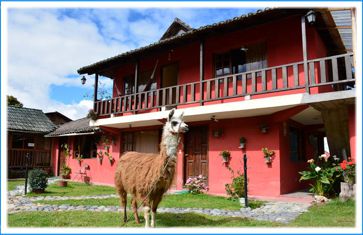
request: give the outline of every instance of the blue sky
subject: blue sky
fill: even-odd
[[[8,94],[16,96],[27,107],[42,109],[46,112],[51,111],[58,111],[74,119],[84,117],[92,106],[91,94],[93,90],[93,77],[88,77],[87,85],[81,86],[80,77],[76,72],[78,68],[138,47],[145,46],[158,40],[172,22],[176,16],[194,28],[228,19],[258,10],[249,8],[212,8],[208,9],[198,8],[153,8],[147,9],[135,8],[131,9],[123,8],[100,8],[36,9],[13,8],[8,10],[8,67],[9,71],[8,84]],[[111,89],[112,81],[106,78],[101,80],[107,88]]]

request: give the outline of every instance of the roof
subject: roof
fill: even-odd
[[[43,112],[43,111],[38,109],[24,108],[20,108],[12,106],[8,106],[8,121],[7,125],[8,127],[8,131],[13,131],[33,133],[48,133],[55,129],[56,127],[48,118]]]
[[[341,38],[346,49],[351,51],[352,49],[352,17],[351,10],[349,9],[331,9],[331,14],[333,18]]]
[[[108,73],[107,69],[125,63],[136,62],[139,58],[158,51],[161,49],[169,49],[174,46],[192,42],[190,41],[201,40],[212,34],[214,35],[223,34],[233,30],[251,27],[268,22],[281,19],[281,18],[296,15],[305,15],[311,8],[307,9],[301,8],[275,8],[273,9],[267,8],[263,10],[259,10],[254,13],[250,13],[214,24],[203,26],[197,29],[192,29],[184,33],[167,38],[143,47],[126,52],[117,55],[78,69],[78,74],[93,74],[95,73],[112,78],[112,74]],[[325,35],[325,40],[334,46],[328,45],[330,48],[335,47],[334,43],[340,43],[330,38],[331,32],[329,32],[329,35]],[[315,10],[325,14],[330,14],[327,9],[315,9]],[[324,22],[320,23],[324,25]]]
[[[44,114],[58,127],[63,124],[67,122],[69,122],[73,120],[69,118],[61,113],[57,111],[53,112],[48,112]]]
[[[193,30],[194,29],[178,18],[176,17],[172,23],[168,28],[163,35],[160,40],[164,40],[171,37],[180,35],[191,30]]]
[[[52,132],[44,136],[47,137],[54,137],[67,135],[82,134],[89,134],[95,131],[99,130],[99,127],[93,127],[89,126],[90,118],[82,118],[77,120],[65,123]]]

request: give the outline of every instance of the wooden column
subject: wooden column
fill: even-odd
[[[96,72],[95,77],[94,92],[94,105],[93,109],[95,113],[96,111],[96,103],[98,99],[97,97],[98,89],[98,75]]]
[[[134,109],[136,110],[136,109],[138,106],[137,97],[136,93],[138,92],[138,82],[139,66],[139,61],[137,60],[135,64],[134,81]],[[135,112],[134,110],[134,115],[136,112],[136,111]]]
[[[310,93],[309,84],[308,68],[307,57],[307,48],[306,31],[306,27],[305,16],[304,14],[301,18],[301,24],[302,42],[303,57],[304,65],[303,63],[304,69],[304,75],[306,90],[307,93]]]
[[[200,74],[200,105],[203,105],[203,85],[202,81],[204,80],[204,43],[203,39],[200,43],[199,52]]]

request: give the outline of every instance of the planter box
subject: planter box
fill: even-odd
[[[346,200],[351,199],[349,198],[355,199],[355,196],[356,184],[349,184],[345,182],[341,182],[340,185],[341,193],[340,191],[339,197],[340,199],[345,201]]]

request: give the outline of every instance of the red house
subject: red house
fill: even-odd
[[[210,194],[225,194],[225,184],[231,182],[231,174],[226,165],[237,171],[243,169],[243,153],[247,154],[249,195],[276,196],[302,189],[304,185],[300,184],[298,172],[307,167],[306,160],[324,153],[324,137],[327,137],[330,153],[342,158],[355,157],[355,89],[354,56],[351,45],[343,44],[344,35],[338,31],[338,21],[334,19],[334,13],[326,9],[267,9],[214,24],[194,29],[176,18],[158,42],[79,68],[78,74],[95,77],[94,111],[98,116],[96,121],[90,121],[89,125],[107,134],[106,142],[99,141],[95,148],[98,153],[109,155],[117,161],[125,151],[158,152],[162,122],[171,107],[184,111],[185,120],[191,130],[185,134],[178,153],[177,167],[173,189],[182,189],[188,177],[202,175],[207,177]],[[93,183],[112,184],[116,165],[106,161],[101,164],[94,153],[79,164],[72,156],[67,163],[77,172],[84,172]],[[108,100],[97,99],[98,80],[101,75],[113,80],[113,98]],[[83,145],[74,138],[70,142],[71,156]],[[275,152],[270,163],[265,162],[262,147]],[[219,153],[224,150],[231,151],[230,163],[224,164]],[[245,149],[239,149],[241,136],[246,139]],[[60,147],[54,150],[55,159],[59,157]],[[61,146],[58,138],[54,138],[54,146]]]

